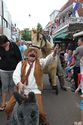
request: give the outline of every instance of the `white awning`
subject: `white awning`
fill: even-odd
[[[83,36],[83,31],[76,33],[72,36],[75,38],[76,37]]]

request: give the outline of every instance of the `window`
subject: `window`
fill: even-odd
[[[8,28],[8,23],[4,18],[3,21],[3,27]]]
[[[6,22],[3,18],[3,27],[6,27]]]

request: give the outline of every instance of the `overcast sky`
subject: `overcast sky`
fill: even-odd
[[[48,23],[50,19],[49,16],[55,9],[58,10],[69,0],[4,0],[7,5],[8,9],[9,10],[12,17],[12,21],[17,24],[17,27],[21,29],[28,27],[31,28],[29,27],[34,27],[36,26],[38,22],[41,23],[42,27],[43,25],[43,29],[47,23]],[[29,13],[32,16],[30,17],[29,18]]]

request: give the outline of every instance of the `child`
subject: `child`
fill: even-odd
[[[73,66],[74,66],[75,60],[73,56],[73,53],[70,49],[68,52],[68,61],[67,66],[65,70],[66,70],[66,77],[69,79],[71,79]]]
[[[64,52],[64,57],[65,63],[67,66],[68,60],[68,50],[67,48],[65,54]]]

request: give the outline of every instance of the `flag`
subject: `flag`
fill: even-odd
[[[78,16],[77,13],[77,11],[79,7],[79,1],[75,3],[73,3],[73,15],[76,15],[76,18]]]
[[[75,13],[79,6],[79,5],[78,1],[75,5],[75,8],[74,6],[73,10],[74,15]]]

